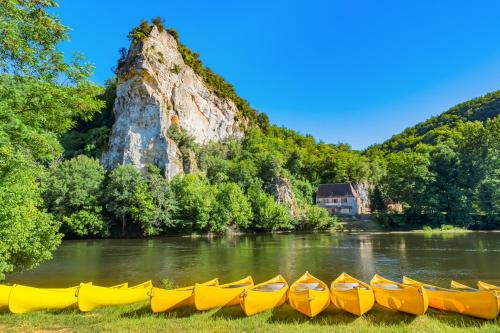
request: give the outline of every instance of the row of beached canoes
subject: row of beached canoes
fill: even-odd
[[[401,284],[375,275],[369,285],[343,272],[329,287],[325,283],[307,272],[289,287],[287,281],[280,275],[255,286],[250,276],[238,281],[220,285],[217,279],[187,287],[174,289],[153,288],[151,280],[129,288],[127,283],[110,287],[95,286],[90,283],[82,283],[78,286],[67,288],[36,288],[20,285],[7,286],[0,284],[0,309],[7,309],[14,313],[23,313],[42,310],[51,310],[78,307],[80,311],[87,312],[100,307],[124,305],[144,301],[150,299],[151,310],[156,313],[184,307],[194,306],[197,310],[207,310],[220,307],[239,305],[248,316],[280,306],[288,300],[291,307],[311,318],[319,314],[331,304],[354,315],[360,316],[369,311],[377,303],[386,308],[416,315],[423,315],[429,307],[485,319],[495,319],[500,311],[500,287],[478,281],[478,288],[472,288],[452,281],[450,289],[433,286],[404,277]]]

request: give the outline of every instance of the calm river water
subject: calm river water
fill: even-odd
[[[54,259],[33,270],[8,276],[9,282],[48,287],[75,285],[82,281],[91,281],[99,285],[110,285],[125,281],[136,283],[149,279],[159,282],[166,277],[181,285],[208,280],[218,276],[222,283],[252,274],[256,283],[280,273],[291,282],[306,270],[329,283],[343,271],[369,282],[375,272],[389,278],[400,280],[402,274],[434,284],[448,286],[451,278],[471,284],[480,279],[500,285],[500,232],[481,233],[431,235],[382,233],[378,234],[282,234],[208,238],[171,237],[159,239],[128,239],[65,241],[54,254]]]

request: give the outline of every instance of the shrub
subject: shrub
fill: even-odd
[[[148,37],[151,32],[152,27],[151,26],[148,22],[147,20],[141,20],[141,23],[130,31],[127,37],[133,43],[137,43],[142,42]]]
[[[315,205],[309,205],[306,209],[305,218],[305,222],[310,228],[319,230],[323,230],[328,229],[333,226],[334,226],[336,222],[336,218],[330,216],[327,210],[323,208],[319,207]]]
[[[152,19],[152,24],[157,27],[158,31],[161,32],[165,31],[165,28],[164,24],[165,20],[159,16],[155,17],[157,18]]]
[[[80,237],[90,235],[94,236],[107,234],[107,226],[102,215],[102,201],[103,183],[105,175],[105,170],[100,164],[98,160],[82,155],[76,157],[58,164],[49,169],[49,173],[44,182],[44,190],[43,194],[46,206],[51,213],[62,223],[61,230],[67,235]]]

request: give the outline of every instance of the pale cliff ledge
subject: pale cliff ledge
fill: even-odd
[[[132,44],[125,60],[118,71],[117,95],[114,107],[115,120],[107,149],[101,159],[104,167],[111,168],[119,164],[131,164],[144,171],[148,164],[154,164],[161,168],[168,178],[184,171],[181,153],[175,142],[168,137],[168,130],[173,123],[193,137],[195,142],[202,145],[212,141],[218,141],[231,137],[241,138],[246,125],[235,103],[229,98],[220,97],[204,83],[202,78],[195,73],[184,61],[178,49],[178,42],[172,35],[165,31],[160,32],[157,27],[153,25],[150,35],[142,42]]]

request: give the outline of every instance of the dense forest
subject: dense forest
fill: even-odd
[[[169,135],[183,151],[193,152],[198,171],[167,180],[155,165],[149,165],[147,173],[141,173],[131,166],[124,165],[106,171],[98,161],[106,146],[114,119],[112,110],[116,93],[116,78],[111,77],[103,88],[91,82],[92,66],[78,53],[68,63],[58,48],[59,43],[69,40],[69,31],[50,10],[58,4],[55,0],[41,2],[5,0],[0,5],[2,43],[0,47],[0,224],[0,279],[8,272],[33,267],[50,258],[62,238],[97,237],[152,236],[170,233],[224,233],[232,231],[321,230],[332,228],[336,219],[314,204],[315,189],[320,182],[363,182],[370,186],[373,217],[386,227],[409,228],[447,224],[479,228],[495,228],[499,227],[500,149],[500,92],[495,92],[459,105],[440,115],[406,130],[382,144],[369,147],[366,151],[356,151],[346,144],[327,144],[291,130],[270,124],[266,115],[253,109],[248,102],[238,96],[231,85],[203,65],[198,54],[181,43],[175,30],[165,28],[162,20],[144,21],[128,35],[131,43],[138,43],[147,38],[153,24],[175,37],[184,60],[217,94],[232,99],[249,125],[242,140],[230,139],[201,147],[180,127],[170,127]],[[287,202],[276,201],[275,188],[280,184],[291,188],[294,200]],[[390,209],[395,204],[401,205],[401,212]],[[118,61],[117,69],[124,65],[122,56]]]
[[[441,114],[406,130],[381,144],[369,147],[364,154],[371,159],[381,161],[384,165],[384,171],[381,177],[373,182],[374,186],[372,197],[373,210],[380,212],[376,216],[381,223],[390,227],[416,227],[424,225],[437,226],[445,224],[471,228],[497,228],[500,224],[499,218],[500,204],[500,90],[460,104]],[[403,204],[404,214],[386,214],[386,204],[396,202]]]

